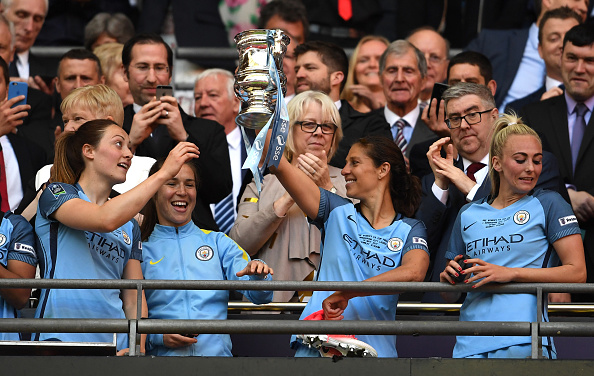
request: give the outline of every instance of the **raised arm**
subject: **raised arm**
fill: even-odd
[[[101,232],[111,232],[123,225],[136,215],[165,182],[177,174],[185,162],[200,155],[198,149],[193,143],[183,142],[177,145],[170,153],[162,168],[143,182],[131,190],[108,201],[101,206],[81,199],[72,199],[64,203],[52,214],[56,220],[69,227],[82,230]]]

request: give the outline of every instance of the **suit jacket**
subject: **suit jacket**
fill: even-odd
[[[522,98],[510,102],[506,105],[505,112],[510,114],[512,110],[513,111],[520,116],[524,115],[523,114],[523,108],[528,105],[536,102],[540,101],[541,96],[546,92],[546,88],[544,84],[537,90],[533,92]]]
[[[553,153],[559,160],[561,176],[565,183],[574,185],[578,191],[585,191],[594,196],[594,174],[592,174],[592,167],[594,163],[594,116],[591,117],[585,131],[577,158],[575,172],[573,170],[567,116],[567,106],[565,94],[529,105],[524,108],[525,122],[538,132],[542,140],[544,149]],[[580,223],[580,227],[586,230],[584,241],[584,246],[586,254],[586,263],[588,271],[588,283],[594,282],[594,219],[584,223]]]
[[[426,280],[435,282],[439,280],[439,275],[445,268],[446,260],[445,255],[449,242],[454,223],[460,209],[467,203],[465,195],[454,185],[450,183],[448,200],[446,206],[432,194],[432,186],[435,180],[434,174],[428,174],[422,180],[422,198],[421,203],[414,217],[423,221],[427,229],[428,241],[430,253],[430,264]],[[546,189],[558,191],[568,200],[567,193],[563,194],[564,185],[559,173],[559,166],[554,154],[546,152],[543,156],[543,168],[535,189]],[[474,200],[482,199],[490,194],[491,184],[489,176],[487,176],[474,196]],[[434,302],[443,302],[438,293],[426,293],[424,300]],[[463,169],[463,164],[460,158],[455,164],[458,168]]]
[[[196,144],[200,150],[200,157],[194,160],[198,171],[199,183],[196,206],[192,217],[197,226],[204,229],[218,230],[210,209],[209,205],[225,198],[232,190],[232,180],[227,141],[223,126],[211,120],[195,118],[186,114],[180,107],[180,112],[185,129],[189,136],[187,141]],[[153,133],[153,137],[146,138],[136,151],[136,155],[147,156],[157,159],[166,157],[171,149],[177,144],[168,134],[166,126],[160,124]],[[129,133],[131,128],[134,112],[132,105],[128,105],[124,110],[124,130]]]
[[[391,132],[389,126],[386,122],[382,112],[380,117],[373,112],[366,114],[358,112],[345,100],[341,100],[341,107],[339,111],[341,117],[343,137],[339,144],[338,149],[334,156],[331,160],[329,164],[342,169],[345,165],[347,156],[351,146],[362,137],[373,135],[374,136],[382,136],[392,138]]]
[[[497,83],[497,91],[495,95],[496,104],[499,108],[505,98],[511,86],[521,62],[529,34],[529,27],[522,29],[500,30],[486,29],[482,30],[478,37],[469,43],[466,49],[482,53],[490,60],[493,68],[493,78]]]
[[[28,60],[29,66],[29,76],[33,77],[37,75],[41,76],[52,77],[56,76],[57,69],[59,61],[59,58],[46,58],[40,57],[29,51],[29,56]],[[12,77],[18,77],[18,71],[16,67],[16,54],[15,59],[10,63],[9,68],[9,75]]]
[[[56,128],[52,126],[52,102],[51,97],[36,89],[28,88],[27,103],[32,107],[28,112],[28,116],[23,119],[23,124],[18,127],[18,134],[27,139],[35,143],[43,149],[48,159],[48,163],[53,160],[54,150],[54,130]]]
[[[47,157],[43,149],[33,142],[17,134],[9,133],[7,137],[11,144],[18,162],[21,183],[23,194],[27,191],[27,184],[34,179],[35,175],[39,169],[45,165]],[[4,168],[4,166],[0,166],[0,168]]]
[[[422,120],[420,114],[415,125],[410,139],[407,144],[408,146],[405,155],[408,159],[410,157],[412,148],[417,144],[425,142],[425,141],[434,139],[436,136]],[[386,120],[385,116],[384,107],[379,109],[374,110],[370,113],[373,116],[380,117],[387,126],[388,128],[390,138],[393,139],[393,137],[390,129],[391,125]]]

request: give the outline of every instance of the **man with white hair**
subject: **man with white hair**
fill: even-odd
[[[0,11],[8,20],[14,24],[15,30],[15,46],[16,52],[13,60],[9,66],[9,75],[12,77],[19,77],[24,80],[28,80],[29,86],[47,93],[49,93],[50,89],[43,80],[41,76],[54,77],[55,69],[42,59],[30,53],[30,49],[33,45],[42,27],[46,17],[48,9],[48,0],[1,0],[0,7]]]
[[[205,70],[197,77],[194,90],[195,102],[195,117],[213,120],[224,126],[228,147],[233,184],[232,193],[216,204],[211,205],[216,222],[222,232],[228,233],[233,224],[237,214],[236,209],[242,182],[247,171],[241,168],[246,157],[246,152],[240,129],[234,122],[240,108],[240,102],[234,93],[234,76],[228,71],[222,69],[214,68]]]

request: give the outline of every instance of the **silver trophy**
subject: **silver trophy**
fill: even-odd
[[[235,91],[242,103],[241,109],[236,119],[237,124],[246,128],[257,129],[263,128],[274,113],[277,96],[277,88],[270,74],[270,64],[276,63],[276,67],[278,71],[283,95],[286,93],[286,77],[283,71],[283,58],[291,39],[280,30],[253,29],[242,32],[236,35],[234,39],[239,53],[239,65],[235,75]]]

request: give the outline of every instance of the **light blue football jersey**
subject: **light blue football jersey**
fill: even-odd
[[[502,209],[495,209],[484,199],[465,205],[461,210],[454,225],[446,258],[449,260],[460,254],[466,254],[472,258],[478,258],[493,264],[516,268],[540,268],[553,267],[559,265],[559,258],[551,244],[563,237],[580,233],[577,220],[569,204],[556,192],[539,190]],[[503,321],[536,322],[536,296],[532,294],[495,294],[479,292],[468,293],[460,312],[460,321]],[[530,337],[512,336],[458,336],[453,355],[455,357],[465,357],[515,345],[530,343]],[[548,338],[543,338],[543,345],[553,344]],[[545,312],[544,320],[548,319]]]

